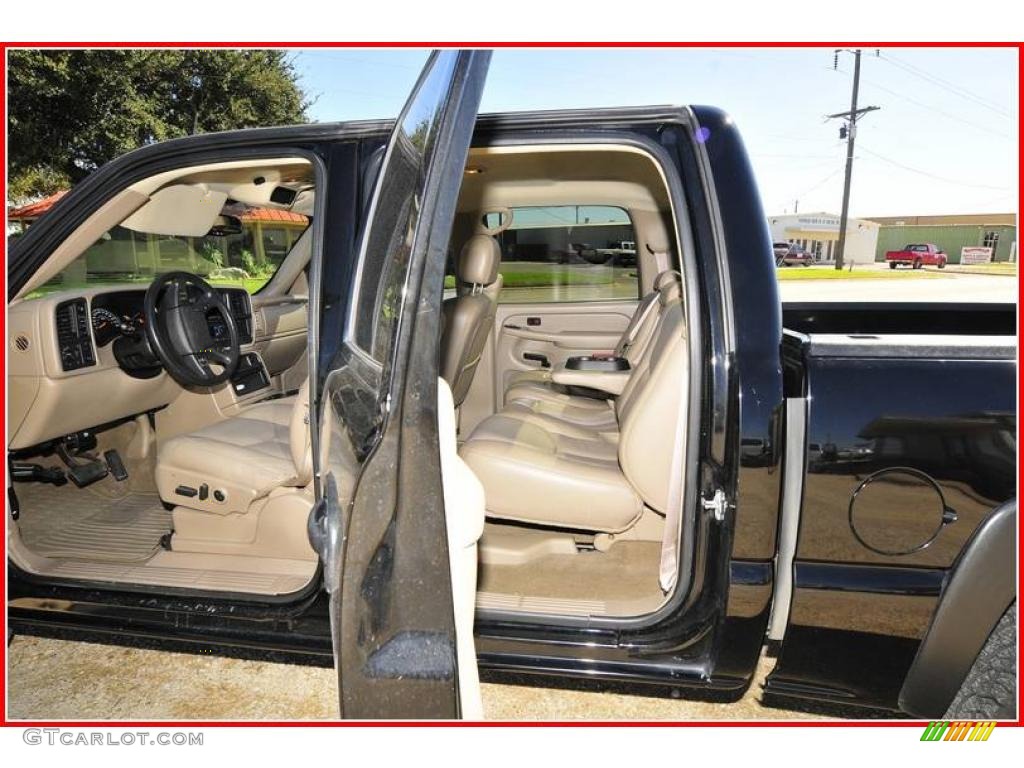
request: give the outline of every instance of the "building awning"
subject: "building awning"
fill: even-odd
[[[839,235],[838,231],[822,230],[810,230],[787,227],[784,231],[785,236],[790,239],[802,239],[824,241],[837,241]]]
[[[18,207],[13,207],[8,209],[8,219],[12,221],[28,220],[32,220],[37,218],[48,211],[52,206],[66,194],[68,190],[63,190],[37,201]]]

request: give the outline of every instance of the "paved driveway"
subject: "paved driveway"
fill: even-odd
[[[939,276],[916,279],[897,279],[785,280],[778,282],[783,302],[811,301],[944,302],[1000,302],[1015,303],[1017,299],[1017,279],[1013,276],[996,276],[969,274],[957,274],[948,271]]]

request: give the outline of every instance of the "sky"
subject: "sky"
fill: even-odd
[[[840,122],[823,116],[849,109],[854,55],[842,52],[835,70],[833,49],[704,48],[700,49],[500,49],[494,53],[481,105],[481,112],[657,104],[709,104],[727,110],[736,121],[751,157],[767,215],[819,211],[840,212],[847,142],[839,139]],[[879,106],[858,123],[850,213],[857,217],[1017,211],[1018,179],[1018,63],[1016,49],[882,48],[865,49],[862,60],[859,106]],[[309,116],[318,121],[389,117],[397,115],[426,58],[426,50],[315,50],[297,51],[294,61],[304,89],[314,100]]]

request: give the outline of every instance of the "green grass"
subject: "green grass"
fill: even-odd
[[[25,299],[34,299],[57,292],[108,287],[112,289],[122,286],[133,286],[141,289],[149,285],[153,281],[151,276],[141,276],[134,278],[121,278],[102,281],[82,281],[54,282],[45,284],[26,295]],[[212,279],[207,281],[212,285],[227,287],[240,287],[246,289],[250,294],[254,294],[268,282],[269,278],[247,278],[245,279]]]
[[[963,265],[959,264],[955,265],[949,265],[949,269],[953,271],[995,275],[1005,275],[1014,276],[1018,274],[1017,263],[1013,262],[995,262],[994,263]]]
[[[543,264],[527,262],[504,262],[500,270],[505,288],[544,288],[554,286],[612,286],[635,279],[635,268],[612,267],[580,265]],[[455,278],[450,275],[445,278],[445,288],[455,288]]]
[[[926,279],[935,278],[942,275],[932,271],[905,269],[876,269],[848,270],[838,271],[832,268],[818,268],[787,267],[777,268],[776,273],[778,281],[835,280],[863,280]]]

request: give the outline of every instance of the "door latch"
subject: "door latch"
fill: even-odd
[[[716,489],[713,496],[710,499],[706,498],[702,498],[702,506],[704,510],[711,513],[717,522],[722,522],[725,518],[727,503],[725,492],[721,489]]]

